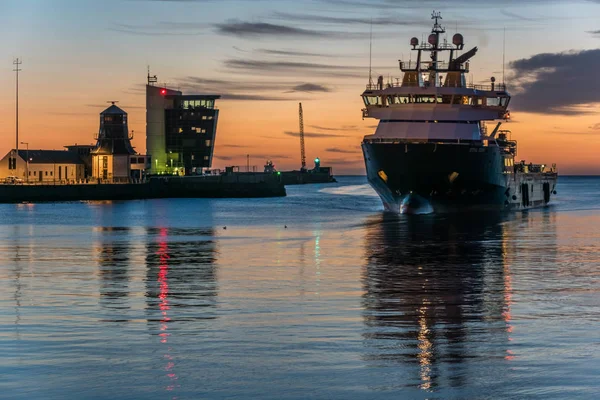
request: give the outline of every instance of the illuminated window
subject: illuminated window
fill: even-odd
[[[211,145],[211,140],[206,140],[205,143],[206,147],[210,147]]]
[[[204,160],[207,161],[209,160],[209,156],[204,156]]]

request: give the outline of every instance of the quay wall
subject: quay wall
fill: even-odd
[[[216,176],[164,177],[153,177],[143,183],[98,183],[76,184],[46,184],[42,185],[30,184],[0,184],[0,203],[66,201],[95,200],[124,200],[166,198],[238,198],[271,197],[286,196],[285,188],[281,179],[273,174],[251,173],[249,174],[232,174]]]

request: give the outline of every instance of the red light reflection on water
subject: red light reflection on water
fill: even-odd
[[[158,274],[159,292],[158,297],[160,301],[159,306],[162,316],[160,323],[160,331],[159,335],[161,344],[167,344],[170,334],[168,331],[168,324],[171,320],[167,314],[170,308],[168,296],[169,292],[168,277],[169,266],[168,262],[170,258],[168,251],[168,244],[166,240],[168,233],[167,228],[160,228],[159,248],[156,254],[159,256],[159,270]],[[168,360],[164,368],[167,373],[166,376],[170,379],[171,383],[166,388],[167,391],[173,391],[177,386],[174,382],[179,378],[173,371],[175,364],[171,355],[167,353],[164,358]],[[172,350],[168,346],[167,351]]]

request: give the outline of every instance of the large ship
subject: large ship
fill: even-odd
[[[522,209],[547,205],[555,194],[557,176],[556,165],[534,164],[516,160],[517,142],[512,140],[510,131],[501,129],[502,122],[510,117],[508,107],[511,98],[504,83],[496,83],[493,77],[487,85],[467,84],[465,76],[469,71],[469,60],[477,53],[477,47],[464,51],[463,35],[456,33],[452,38],[452,44],[442,37],[446,30],[440,25],[441,15],[435,12],[431,16],[435,22],[426,44],[413,37],[410,42],[417,60],[406,61],[400,60],[401,80],[387,82],[380,76],[376,83],[370,81],[362,95],[364,102],[363,117],[380,120],[375,133],[364,137],[362,145],[369,182],[379,195],[387,211],[406,213],[451,212],[473,209]]]

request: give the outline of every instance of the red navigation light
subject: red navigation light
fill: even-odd
[[[165,89],[161,89],[160,93],[163,95],[165,95],[167,92],[167,90]]]

